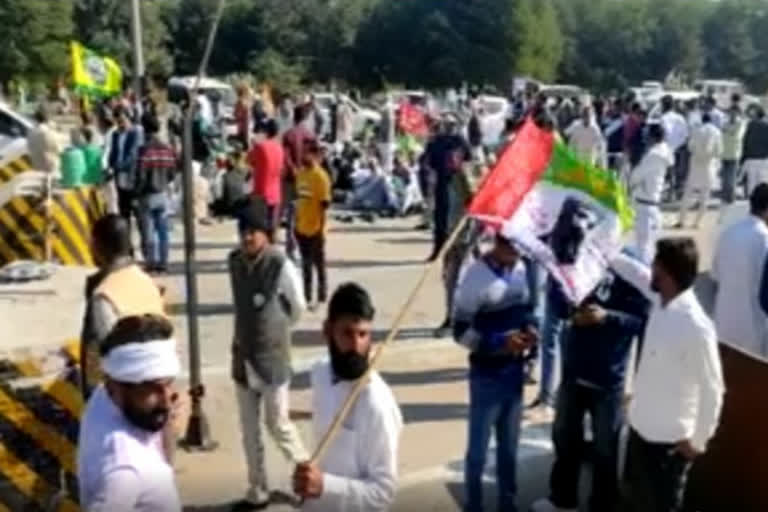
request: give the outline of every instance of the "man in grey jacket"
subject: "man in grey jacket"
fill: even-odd
[[[270,245],[268,236],[269,226],[266,203],[255,198],[239,215],[241,246],[229,255],[229,266],[235,311],[235,325],[232,352],[232,376],[235,382],[240,414],[244,448],[248,469],[249,489],[245,499],[234,506],[233,511],[261,510],[269,505],[269,489],[267,484],[263,442],[261,434],[261,407],[263,401],[268,430],[285,457],[293,465],[307,460],[308,456],[296,429],[289,419],[289,389],[291,374],[291,329],[298,321],[306,306],[300,276],[294,264],[281,252]]]

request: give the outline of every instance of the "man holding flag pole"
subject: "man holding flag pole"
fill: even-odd
[[[398,314],[388,335],[363,368],[355,372],[359,377],[345,396],[325,411],[321,437],[311,459],[298,467],[294,475],[294,488],[299,495],[310,499],[323,495],[324,476],[318,469],[325,456],[338,458],[341,453],[335,442],[338,436],[348,434],[342,429],[353,418],[357,400],[366,390],[382,353],[397,335],[405,317],[427,279],[464,227],[470,216],[497,228],[495,247],[467,271],[456,297],[454,336],[474,353],[470,357],[470,408],[475,414],[470,420],[470,443],[467,468],[468,512],[482,511],[482,472],[491,425],[495,426],[499,443],[500,500],[504,510],[515,511],[516,477],[514,468],[518,441],[524,360],[538,338],[533,310],[520,260],[522,251],[539,261],[561,285],[566,299],[575,304],[582,302],[605,274],[608,264],[622,247],[622,237],[631,229],[633,216],[623,187],[613,173],[580,161],[554,136],[551,123],[541,114],[527,121],[476,194],[465,217],[460,221],[424,272]],[[355,496],[355,486],[332,486],[337,499]],[[503,393],[493,392],[504,387]]]

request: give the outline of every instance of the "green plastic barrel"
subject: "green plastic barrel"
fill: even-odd
[[[103,152],[102,148],[94,144],[89,144],[81,148],[85,159],[86,171],[83,181],[85,185],[98,185],[102,183],[103,177]]]
[[[75,147],[69,147],[61,154],[61,163],[60,167],[61,173],[61,186],[71,188],[82,186],[87,172],[86,162],[83,150]]]

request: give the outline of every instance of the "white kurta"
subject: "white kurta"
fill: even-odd
[[[662,228],[662,217],[660,208],[665,178],[667,171],[675,162],[674,155],[666,141],[653,145],[630,175],[630,189],[635,202],[636,220],[635,224],[636,250],[639,257],[646,263],[650,263],[655,255],[655,246],[658,235]]]
[[[712,187],[721,165],[721,159],[723,151],[722,135],[719,129],[712,123],[707,123],[699,126],[692,131],[689,146],[691,157],[690,174],[688,178],[688,184],[691,188],[709,191]]]
[[[77,462],[80,491],[80,501],[83,512],[181,512],[182,508],[176,485],[174,471],[165,458],[162,446],[162,432],[152,433],[139,429],[127,421],[122,412],[111,400],[104,388],[100,386],[95,391],[88,403],[81,423]]]
[[[565,131],[569,141],[569,146],[573,148],[578,154],[593,164],[603,165],[606,146],[604,138],[600,129],[594,121],[586,125],[583,120],[577,120]]]
[[[768,250],[768,227],[761,219],[751,216],[731,226],[722,233],[716,251],[712,268],[712,277],[718,284],[714,318],[721,341],[756,355],[764,356],[768,355],[768,318],[760,307],[759,296],[763,267]]]
[[[394,501],[397,483],[398,447],[403,424],[401,413],[391,390],[378,373],[373,372],[370,381],[360,395],[350,414],[320,464],[320,469],[324,472],[323,495],[318,499],[305,501],[302,510],[312,512],[383,512],[389,509]],[[321,362],[314,366],[311,376],[313,397],[314,432],[318,442],[327,431],[337,412],[350,392],[353,383],[348,381],[333,382],[331,368],[329,362]]]

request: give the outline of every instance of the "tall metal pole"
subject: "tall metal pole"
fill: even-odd
[[[220,20],[225,6],[225,0],[219,0],[218,8],[209,34],[205,50],[194,86],[190,92],[189,103],[184,118],[183,141],[184,168],[183,177],[183,188],[185,273],[187,292],[187,313],[189,342],[191,410],[185,436],[180,445],[189,450],[211,450],[216,448],[217,443],[211,440],[209,424],[203,410],[202,401],[205,389],[202,383],[198,313],[198,289],[196,277],[197,266],[195,257],[196,241],[194,206],[194,177],[192,167],[192,125],[198,88],[207,67]]]
[[[133,87],[135,94],[135,106],[137,117],[140,117],[143,81],[145,74],[145,69],[142,40],[142,26],[140,0],[131,0],[132,4],[131,16],[132,28],[132,38],[134,66]]]

